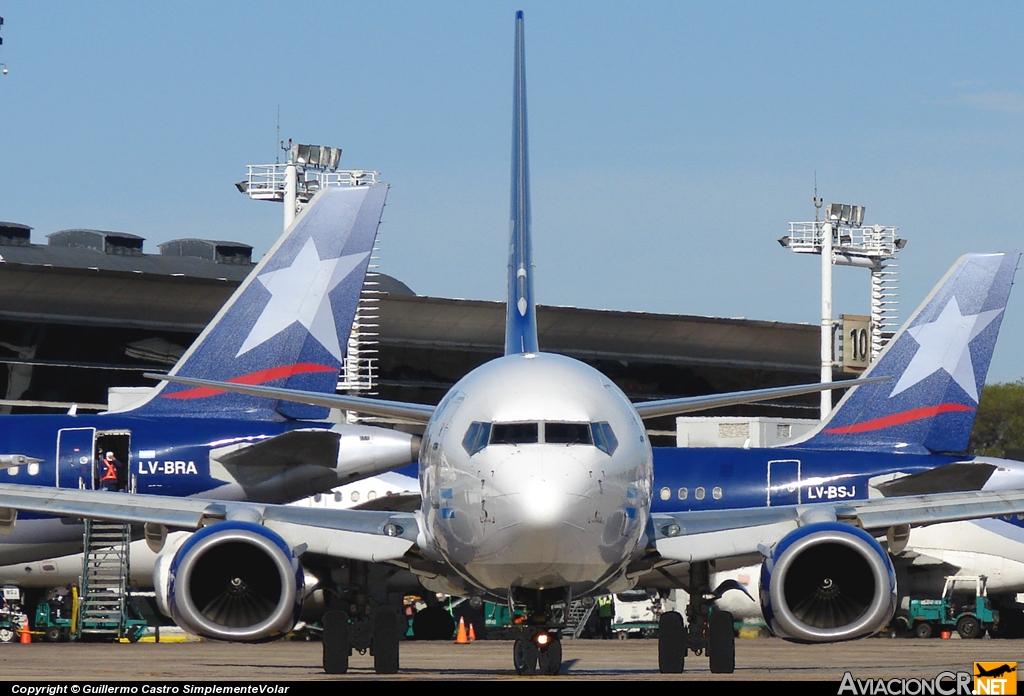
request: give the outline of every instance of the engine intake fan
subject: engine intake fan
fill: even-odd
[[[895,571],[887,553],[869,534],[848,524],[830,522],[808,525],[792,532],[779,542],[762,565],[760,596],[763,614],[773,633],[788,640],[811,643],[851,640],[875,633],[891,620],[897,604]]]
[[[194,534],[176,553],[171,566],[168,593],[171,615],[179,626],[199,635],[221,640],[250,642],[272,639],[292,629],[299,616],[304,582],[300,565],[285,542],[274,532],[253,523],[228,521],[209,526]]]

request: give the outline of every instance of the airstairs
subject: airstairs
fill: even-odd
[[[126,625],[128,618],[129,545],[131,540],[130,525],[86,519],[83,542],[84,556],[77,626],[77,637],[84,640],[115,641],[126,636]]]
[[[581,600],[576,600],[571,602],[566,613],[565,620],[565,627],[562,633],[563,638],[567,638],[575,639],[579,638],[596,606],[598,605],[596,601],[585,602]]]

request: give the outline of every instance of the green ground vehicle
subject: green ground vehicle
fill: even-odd
[[[48,642],[57,642],[82,639],[82,628],[97,628],[116,631],[116,621],[97,622],[86,620],[80,628],[75,619],[78,614],[77,591],[67,594],[49,592],[46,599],[37,604],[34,625],[36,631],[41,631]],[[122,636],[133,643],[138,641],[148,628],[148,622],[142,615],[134,599],[127,597],[126,616],[123,621]]]
[[[986,576],[947,576],[942,598],[911,600],[907,624],[918,638],[928,638],[938,634],[941,630],[956,630],[963,639],[982,638],[987,630],[991,629],[999,620],[998,612],[993,610],[987,596]],[[958,584],[962,586],[973,584],[973,594],[963,591],[955,592]]]

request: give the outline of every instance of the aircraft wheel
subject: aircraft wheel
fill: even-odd
[[[325,612],[322,620],[323,626],[323,667],[325,672],[329,674],[343,674],[347,673],[351,651],[350,642],[350,626],[347,613],[336,610]]]
[[[964,616],[956,623],[956,629],[962,639],[973,639],[978,637],[981,630],[980,622],[974,617],[970,616]]]
[[[45,631],[45,639],[49,642],[60,642],[63,637],[63,632],[61,628],[57,626],[50,626]]]
[[[550,675],[555,675],[559,673],[562,661],[562,648],[560,639],[552,636],[551,641],[545,648],[540,650],[538,656],[538,670],[541,674]]]
[[[924,639],[932,638],[933,633],[933,629],[930,623],[923,621],[917,624],[914,630],[914,634],[917,638]]]
[[[664,673],[683,673],[687,648],[686,643],[686,631],[682,615],[677,611],[663,613],[659,620],[658,638],[659,672]]]
[[[397,614],[393,609],[381,609],[376,612],[374,619],[372,652],[374,659],[375,672],[379,674],[396,674],[399,669],[399,643],[400,639]]]
[[[538,662],[538,649],[536,645],[532,640],[521,637],[517,637],[514,643],[513,650],[513,662],[516,673],[520,675],[531,675],[535,674]]]
[[[12,629],[4,627],[5,628],[0,628],[0,643],[9,643],[13,642],[15,637],[15,633]]]
[[[712,673],[730,674],[735,671],[735,636],[732,613],[724,611],[715,611],[710,614],[708,622],[709,642],[709,666]]]

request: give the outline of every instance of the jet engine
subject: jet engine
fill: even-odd
[[[254,523],[237,521],[225,521],[203,528],[185,541],[167,564],[159,559],[154,573],[159,603],[181,628],[201,636],[226,641],[251,642],[273,639],[291,630],[298,619],[303,599],[304,573],[289,546],[274,532]]]
[[[869,534],[854,526],[833,521],[809,525],[793,531],[776,544],[762,566],[760,586],[760,602],[765,620],[775,635],[791,641],[811,643],[844,641],[871,635],[885,626],[891,619],[898,603],[895,571],[887,553]]]

